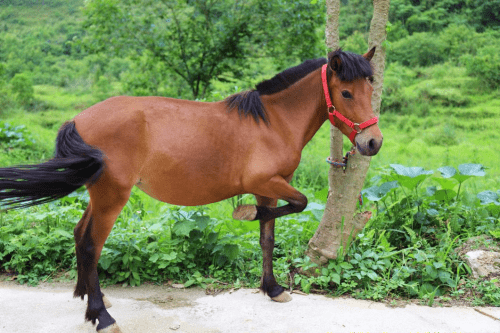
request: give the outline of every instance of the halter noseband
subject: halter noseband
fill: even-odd
[[[324,64],[322,68],[322,74],[321,72],[323,88],[328,109],[328,113],[331,124],[336,127],[334,117],[337,117],[339,119],[352,129],[351,133],[348,137],[354,146],[355,144],[355,138],[357,134],[361,133],[363,129],[375,124],[378,123],[378,117],[375,117],[364,122],[360,124],[354,123],[348,119],[339,112],[336,109],[333,105],[330,96],[327,78],[327,68],[328,64]],[[333,112],[330,112],[330,109],[333,109]]]

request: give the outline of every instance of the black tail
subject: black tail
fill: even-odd
[[[37,205],[61,198],[69,194],[85,184],[93,184],[101,174],[104,168],[103,153],[98,149],[88,145],[84,142],[75,128],[75,124],[71,121],[64,124],[59,131],[56,141],[56,150],[54,158],[44,163],[36,165],[26,165],[0,169],[0,207],[12,209]]]

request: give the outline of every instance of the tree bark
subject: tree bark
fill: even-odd
[[[331,167],[329,173],[329,193],[323,217],[315,234],[309,242],[306,254],[314,262],[322,266],[330,259],[334,259],[346,252],[350,242],[363,228],[371,216],[371,212],[367,212],[355,214],[358,197],[363,186],[370,163],[371,158],[356,154],[350,156],[346,169]],[[390,0],[373,0],[374,10],[369,33],[369,49],[376,45],[377,48],[372,63],[374,67],[374,91],[372,97],[372,107],[376,115],[379,115],[383,82],[383,74],[385,66],[385,50],[382,44],[386,37],[386,29]],[[338,21],[340,6],[340,0],[327,0],[326,45],[331,49],[337,49],[339,45]],[[331,130],[331,158],[338,161],[342,161],[343,134],[332,125]]]

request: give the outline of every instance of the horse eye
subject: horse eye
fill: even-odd
[[[343,90],[345,91],[341,91],[343,92],[341,93],[344,98],[348,99],[352,99],[352,97],[351,92],[350,94],[347,90]]]

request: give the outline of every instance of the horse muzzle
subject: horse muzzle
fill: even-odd
[[[383,136],[376,137],[360,134],[356,136],[356,147],[360,154],[366,156],[371,156],[376,155],[379,151],[382,145],[383,141]]]

